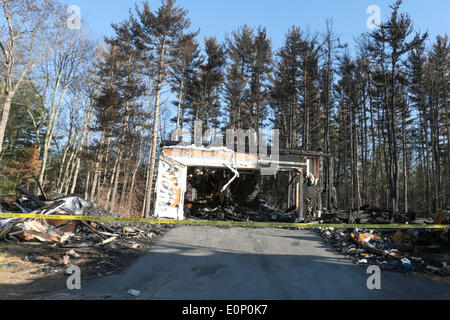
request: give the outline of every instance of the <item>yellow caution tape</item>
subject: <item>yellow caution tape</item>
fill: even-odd
[[[46,215],[15,213],[0,213],[0,217],[11,218],[37,219],[48,220],[92,221],[103,222],[120,222],[139,223],[156,224],[179,225],[210,226],[246,227],[267,228],[288,228],[311,229],[329,228],[346,229],[427,229],[450,229],[450,225],[426,225],[394,224],[326,224],[304,223],[290,223],[268,222],[246,222],[224,221],[189,220],[154,219],[133,218],[115,217],[101,217],[81,216],[59,215]]]

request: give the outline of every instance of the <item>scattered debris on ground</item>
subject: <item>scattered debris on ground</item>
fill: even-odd
[[[370,265],[378,265],[383,270],[389,270],[407,273],[413,272],[425,274],[436,277],[446,278],[446,281],[450,281],[450,247],[449,234],[448,230],[419,230],[413,229],[401,230],[376,229],[378,230],[362,229],[356,229],[352,230],[329,228],[323,228],[318,230],[324,242],[334,247],[337,251],[347,255],[354,263],[365,266]]]
[[[79,248],[107,246],[114,247],[119,243],[125,244],[134,240],[146,240],[151,239],[160,234],[167,227],[156,225],[121,223],[79,221],[43,219],[0,218],[0,239],[8,242],[33,241],[37,240],[46,243],[55,243],[65,247]],[[78,196],[70,196],[66,197],[56,196],[54,200],[42,199],[22,187],[18,189],[23,193],[23,197],[11,196],[0,196],[1,212],[17,212],[14,208],[19,209],[25,214],[54,215],[64,215],[110,217],[116,215],[105,210],[97,207]]]
[[[245,207],[229,201],[226,205],[216,207],[211,209],[207,203],[198,202],[188,207],[187,214],[187,218],[192,219],[213,220],[220,221],[241,221],[264,222],[280,222],[293,223],[297,220],[295,214],[283,212],[279,210],[273,210],[265,205],[264,201],[260,201],[259,207],[253,208]],[[190,210],[195,207],[195,212]]]
[[[379,265],[382,269],[408,273],[415,272],[446,279],[450,282],[450,249],[449,230],[424,230],[416,229],[396,230],[388,229],[382,230],[358,229],[352,230],[329,228],[320,228],[319,231],[324,241],[334,247],[338,251],[349,256],[354,263],[362,265]],[[325,211],[319,215],[317,213],[309,215],[305,220],[299,221],[293,208],[284,212],[269,208],[263,200],[259,200],[259,204],[252,208],[239,205],[228,192],[223,205],[215,206],[211,200],[198,200],[191,202],[186,211],[189,219],[198,219],[236,221],[269,222],[310,222],[319,224],[328,223],[344,224],[348,223],[388,225],[393,222],[408,224],[450,224],[449,208],[445,208],[432,218],[426,219],[416,219],[414,215],[393,214],[384,210],[363,210],[359,213],[339,210]]]
[[[154,243],[173,227],[165,225],[154,225],[138,223],[92,222],[86,221],[46,220],[11,218],[0,218],[0,284],[2,288],[0,299],[30,298],[33,294],[39,294],[65,287],[67,278],[66,269],[70,264],[80,266],[84,281],[116,273],[128,266],[139,257],[146,253]],[[19,188],[23,196],[0,196],[0,212],[21,212],[27,214],[58,215],[111,216],[117,215],[93,205],[78,196],[70,196],[66,197],[56,194],[47,195],[38,197],[24,188]]]

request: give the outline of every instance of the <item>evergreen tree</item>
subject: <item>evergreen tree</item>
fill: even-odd
[[[248,104],[250,107],[251,122],[252,128],[258,133],[263,123],[267,118],[268,90],[269,83],[272,67],[272,54],[271,41],[267,38],[266,29],[261,27],[259,27],[255,36],[254,41],[250,73],[251,75],[250,83],[247,94],[249,100]]]
[[[218,43],[215,37],[205,38],[205,51],[206,55],[198,73],[191,79],[188,89],[188,104],[187,109],[188,113],[187,117],[193,127],[194,121],[202,121],[204,126],[204,130],[211,128],[218,130],[222,122],[221,118],[222,112],[221,96],[223,88],[224,78],[225,54],[223,46]]]
[[[199,43],[194,39],[198,33],[184,34],[180,36],[175,46],[171,48],[173,59],[171,80],[172,86],[171,91],[177,95],[178,99],[172,103],[177,107],[176,129],[182,128],[184,120],[186,107],[186,92],[189,85],[197,75],[202,61],[200,54]]]
[[[234,129],[247,129],[251,128],[251,118],[249,102],[246,98],[246,89],[249,84],[251,79],[252,59],[252,54],[254,50],[254,30],[246,25],[244,25],[237,30],[232,32],[232,36],[227,39],[227,51],[229,59],[229,65],[227,71],[225,90],[225,95],[226,105],[225,110],[228,120],[228,127]]]
[[[390,198],[394,214],[398,213],[399,193],[399,178],[400,174],[399,161],[399,147],[397,129],[398,124],[399,102],[399,83],[398,81],[401,76],[401,65],[404,55],[422,45],[428,35],[420,35],[416,33],[412,39],[408,41],[409,37],[414,31],[411,19],[408,14],[399,14],[399,10],[402,0],[397,0],[391,8],[393,10],[389,21],[381,24],[380,29],[376,30],[370,34],[373,40],[371,47],[372,51],[376,51],[383,56],[381,58],[384,71],[385,101],[386,115],[388,143],[389,150],[388,155],[388,177],[390,193]],[[380,44],[383,52],[380,52]]]
[[[175,0],[163,0],[161,6],[153,13],[147,0],[143,6],[141,10],[136,6],[137,19],[130,16],[133,34],[133,41],[139,50],[143,51],[143,56],[148,63],[147,74],[151,76],[154,81],[154,88],[155,102],[153,124],[152,141],[149,158],[149,167],[147,181],[148,179],[144,213],[145,217],[149,217],[152,203],[153,183],[156,161],[158,142],[159,116],[161,104],[161,97],[162,91],[167,79],[170,68],[168,66],[174,61],[170,54],[171,48],[176,47],[177,41],[186,29],[190,27],[190,20],[186,17],[188,12],[177,6]]]
[[[302,74],[299,66],[301,62],[302,38],[302,33],[298,27],[292,27],[287,33],[284,46],[278,52],[275,67],[274,77],[271,90],[271,104],[274,114],[272,121],[275,128],[280,130],[280,148],[289,148],[296,147],[300,144],[297,133],[301,123],[299,105],[300,100],[299,95]]]

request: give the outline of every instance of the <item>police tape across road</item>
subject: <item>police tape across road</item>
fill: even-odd
[[[269,228],[288,228],[311,229],[329,228],[348,229],[429,229],[450,229],[450,225],[427,225],[419,224],[415,225],[411,224],[328,224],[306,223],[290,223],[268,222],[246,222],[224,221],[189,220],[155,219],[132,218],[118,217],[102,217],[82,216],[60,215],[47,215],[15,213],[0,213],[0,217],[11,218],[54,220],[85,221],[110,222],[118,222],[139,223],[156,224],[179,225],[206,226],[242,227]]]

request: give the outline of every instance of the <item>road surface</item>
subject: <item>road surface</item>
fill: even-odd
[[[326,299],[450,299],[450,286],[402,274],[381,270],[381,290],[369,290],[366,285],[369,275],[364,268],[353,264],[345,257],[323,243],[318,235],[309,231],[274,229],[261,229],[198,227],[187,226],[173,229],[153,247],[151,251],[122,273],[102,278],[89,283],[82,283],[82,289],[77,291],[64,290],[47,297],[49,299],[184,299],[202,300],[235,299],[275,300]],[[138,290],[142,293],[138,297],[131,296],[127,293],[129,289]]]

